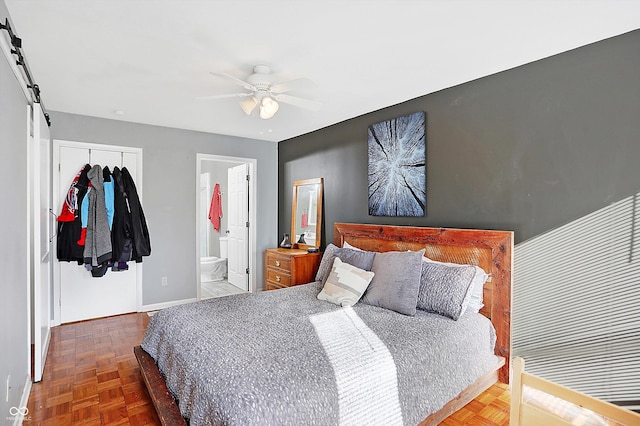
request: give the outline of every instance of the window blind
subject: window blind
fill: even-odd
[[[640,409],[640,219],[640,193],[515,246],[512,322],[512,354],[525,358],[529,372],[598,398],[634,409]]]

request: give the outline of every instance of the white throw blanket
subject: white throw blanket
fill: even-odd
[[[310,319],[334,370],[338,392],[340,425],[403,425],[398,392],[396,367],[391,354],[385,345],[378,337],[358,316],[350,306],[337,311],[311,316]]]

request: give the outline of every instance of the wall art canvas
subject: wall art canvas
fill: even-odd
[[[424,216],[426,211],[426,145],[425,112],[417,112],[412,114],[373,124],[368,128],[368,202],[369,214],[375,216]]]

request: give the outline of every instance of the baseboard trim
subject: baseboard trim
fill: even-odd
[[[190,299],[186,299],[168,302],[147,305],[143,305],[140,312],[156,311],[170,307],[194,302],[198,300],[197,298],[192,298]]]
[[[31,388],[32,384],[31,376],[27,375],[20,402],[20,409],[27,407]],[[30,415],[28,412],[24,414],[21,412],[14,417],[13,426],[19,426],[23,424],[23,421],[27,420],[27,421],[31,419]]]

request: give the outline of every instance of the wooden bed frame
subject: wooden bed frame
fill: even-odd
[[[511,270],[513,251],[513,233],[508,231],[457,229],[360,224],[334,223],[334,244],[341,247],[345,242],[365,250],[381,252],[399,250],[418,250],[425,248],[425,255],[431,259],[446,262],[478,265],[490,274],[490,280],[485,284],[484,295],[484,307],[480,312],[492,321],[497,335],[496,354],[502,358],[493,369],[480,378],[437,412],[432,414],[423,421],[420,425],[436,425],[471,401],[485,390],[498,381],[505,383],[509,382],[510,337],[511,333],[510,321],[511,301]],[[140,370],[159,417],[163,425],[182,425],[186,424],[154,360],[138,345],[134,351],[140,365]]]

